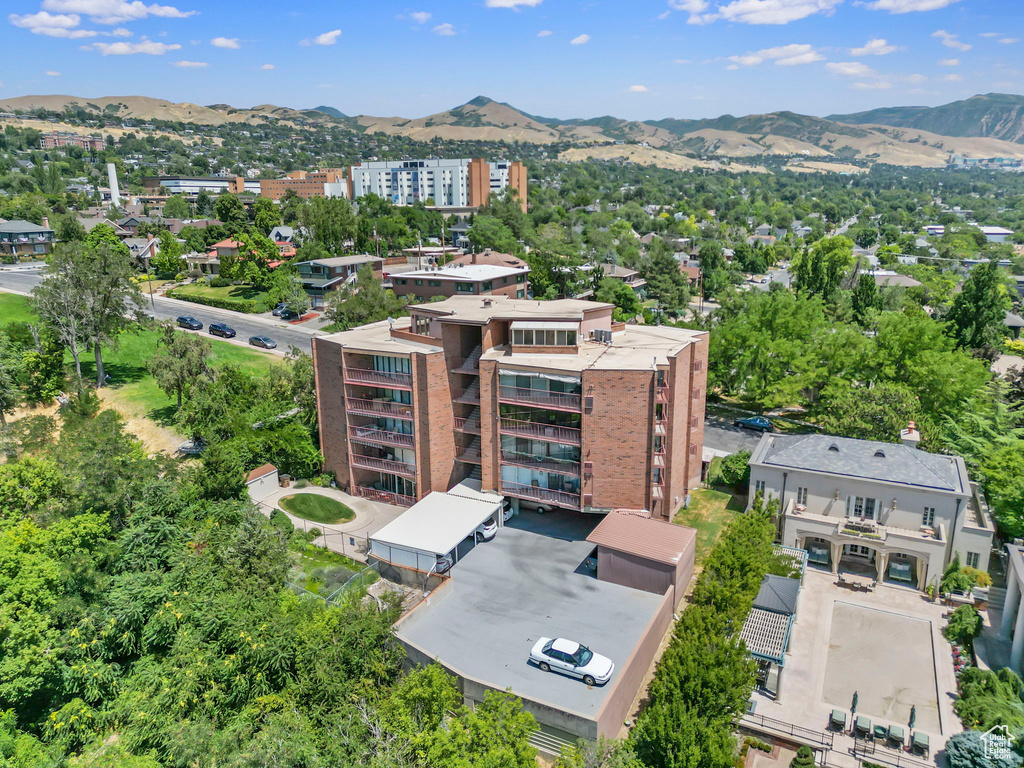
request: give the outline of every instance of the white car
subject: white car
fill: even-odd
[[[436,555],[436,562],[434,570],[436,573],[441,574],[447,573],[452,567],[454,565],[454,561],[450,553],[443,555]]]
[[[476,542],[492,540],[495,536],[498,528],[495,517],[492,516],[479,526],[474,533]]]
[[[541,671],[555,670],[581,679],[589,686],[607,683],[614,671],[614,665],[611,660],[594,652],[577,642],[561,638],[553,638],[541,637],[530,652],[530,661],[536,664]]]

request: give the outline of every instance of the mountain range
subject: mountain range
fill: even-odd
[[[683,168],[716,165],[733,160],[756,162],[758,158],[786,157],[793,170],[842,170],[849,160],[941,168],[951,156],[1024,158],[1024,96],[991,93],[935,107],[887,107],[859,113],[819,117],[788,112],[694,120],[670,118],[635,122],[610,116],[584,119],[558,119],[531,115],[508,104],[480,96],[450,110],[420,118],[349,116],[329,105],[301,110],[267,104],[242,109],[223,104],[203,106],[138,96],[87,98],[57,95],[16,97],[0,101],[0,112],[43,108],[60,113],[70,107],[100,113],[115,119],[168,120],[211,125],[276,121],[294,124],[343,126],[355,131],[405,136],[419,140],[437,139],[568,144],[561,156],[568,161],[592,157]]]

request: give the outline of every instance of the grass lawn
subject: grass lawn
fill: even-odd
[[[745,505],[744,498],[726,491],[715,489],[701,488],[691,493],[691,500],[689,508],[679,508],[673,522],[697,529],[696,562],[699,564],[711,549],[718,537],[722,528],[736,515],[743,512]]]
[[[0,292],[0,326],[9,322],[28,322],[36,319],[30,310],[27,297],[16,294]]]
[[[291,514],[307,520],[324,524],[335,524],[345,522],[354,518],[355,514],[350,508],[334,499],[317,494],[307,493],[299,493],[281,498],[280,503],[281,507]]]
[[[193,284],[187,284],[181,287],[184,292],[191,294],[215,297],[260,301],[266,298],[267,294],[249,285],[232,285],[220,287],[213,287],[209,285]]]

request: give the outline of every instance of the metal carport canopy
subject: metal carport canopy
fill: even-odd
[[[369,537],[373,541],[393,547],[440,555],[444,555],[455,549],[462,540],[469,536],[486,520],[500,509],[500,503],[494,503],[452,495],[441,492],[432,492],[390,523]]]

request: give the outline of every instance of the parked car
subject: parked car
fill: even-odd
[[[762,432],[774,432],[775,430],[773,423],[765,417],[761,416],[749,417],[737,420],[734,423],[735,426]]]
[[[277,347],[277,343],[272,339],[266,336],[253,336],[249,338],[248,343],[253,346],[260,347],[267,349],[274,349]]]
[[[201,322],[190,316],[179,316],[176,320],[178,326],[192,330],[202,330],[203,326]]]
[[[514,511],[510,499],[506,498],[503,498],[502,505],[502,518],[503,524],[508,522],[512,519]]]
[[[284,308],[278,316],[282,319],[287,321],[297,319],[300,317],[298,313],[290,309]]]
[[[450,570],[454,563],[451,553],[443,555],[437,555],[436,558],[435,572],[441,574],[445,573]]]
[[[236,336],[236,331],[226,324],[224,323],[211,323],[208,328],[208,332],[212,335],[216,335],[225,338],[232,338]]]
[[[276,305],[272,311],[272,315],[277,317],[281,316],[282,312],[286,310],[287,306],[288,306],[286,302],[281,302]]]
[[[492,516],[478,527],[474,534],[475,538],[475,542],[488,541],[492,540],[496,535],[498,526],[495,517]]]
[[[589,686],[607,683],[614,671],[614,664],[608,658],[595,653],[579,643],[566,639],[541,637],[530,652],[529,661],[535,663],[539,669],[546,672],[553,670],[581,679]]]

